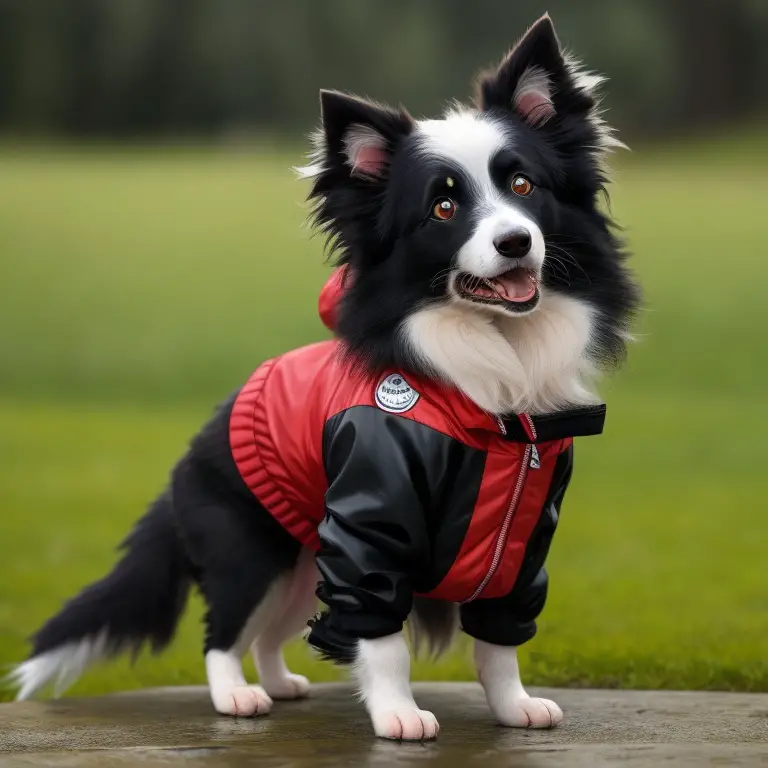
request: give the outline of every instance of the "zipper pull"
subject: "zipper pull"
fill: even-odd
[[[530,449],[529,469],[537,470],[541,468],[540,456],[535,442],[538,438],[536,429],[531,416],[527,414],[521,414],[519,418],[530,440]]]

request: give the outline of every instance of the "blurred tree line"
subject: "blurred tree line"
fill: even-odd
[[[153,135],[214,135],[265,130],[275,133],[305,132],[316,118],[318,87],[340,88],[407,105],[415,115],[435,113],[450,98],[468,96],[474,71],[496,60],[538,15],[549,9],[563,42],[593,69],[610,75],[610,119],[631,135],[677,132],[764,114],[768,100],[768,0],[527,0],[138,0],[0,0],[0,130],[10,134],[129,137]]]

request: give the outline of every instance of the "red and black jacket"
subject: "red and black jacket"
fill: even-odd
[[[531,638],[546,596],[547,580],[544,563],[572,471],[573,436],[601,433],[606,407],[600,406],[543,416],[516,415],[502,418],[483,411],[459,391],[434,380],[387,371],[373,378],[357,376],[339,350],[339,341],[331,340],[292,351],[261,365],[238,394],[230,416],[230,445],[240,475],[264,507],[297,539],[315,551],[322,580],[317,594],[330,610],[313,628],[309,641],[333,657],[358,638],[375,638],[399,631],[411,609],[414,594],[460,603],[462,628],[470,635],[496,644],[518,645]],[[332,327],[334,299],[341,287],[335,274],[321,297],[321,316]]]

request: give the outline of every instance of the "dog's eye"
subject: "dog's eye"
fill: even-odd
[[[433,218],[443,221],[447,221],[453,218],[457,209],[455,202],[449,198],[442,197],[436,200],[433,206],[432,212]]]
[[[533,190],[533,185],[529,179],[521,175],[515,175],[512,179],[511,184],[511,188],[514,193],[520,196],[529,196]]]

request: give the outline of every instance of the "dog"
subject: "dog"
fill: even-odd
[[[172,472],[168,486],[122,544],[124,554],[111,572],[75,597],[34,635],[32,654],[11,673],[22,700],[54,681],[60,693],[92,662],[149,645],[157,652],[169,644],[193,583],[206,599],[205,664],[213,707],[222,715],[251,716],[269,713],[273,700],[307,696],[308,680],[287,670],[280,646],[309,626],[307,641],[325,657],[350,666],[377,736],[414,741],[435,738],[440,727],[432,713],[419,709],[410,691],[406,622],[417,648],[424,640],[435,654],[446,650],[458,629],[473,637],[476,668],[494,718],[510,727],[552,727],[563,717],[555,702],[528,696],[521,681],[515,648],[533,637],[548,587],[545,562],[572,470],[573,438],[601,432],[606,409],[595,392],[596,376],[622,361],[640,296],[615,226],[600,203],[608,181],[606,157],[619,143],[600,115],[597,91],[601,81],[563,52],[547,15],[531,27],[496,68],[480,74],[473,105],[454,104],[439,119],[415,120],[409,113],[335,91],[321,91],[321,124],[309,163],[298,171],[309,180],[313,223],[327,238],[338,265],[320,296],[320,310],[334,337],[267,361],[214,413]],[[247,684],[240,659],[251,650],[261,684]]]

